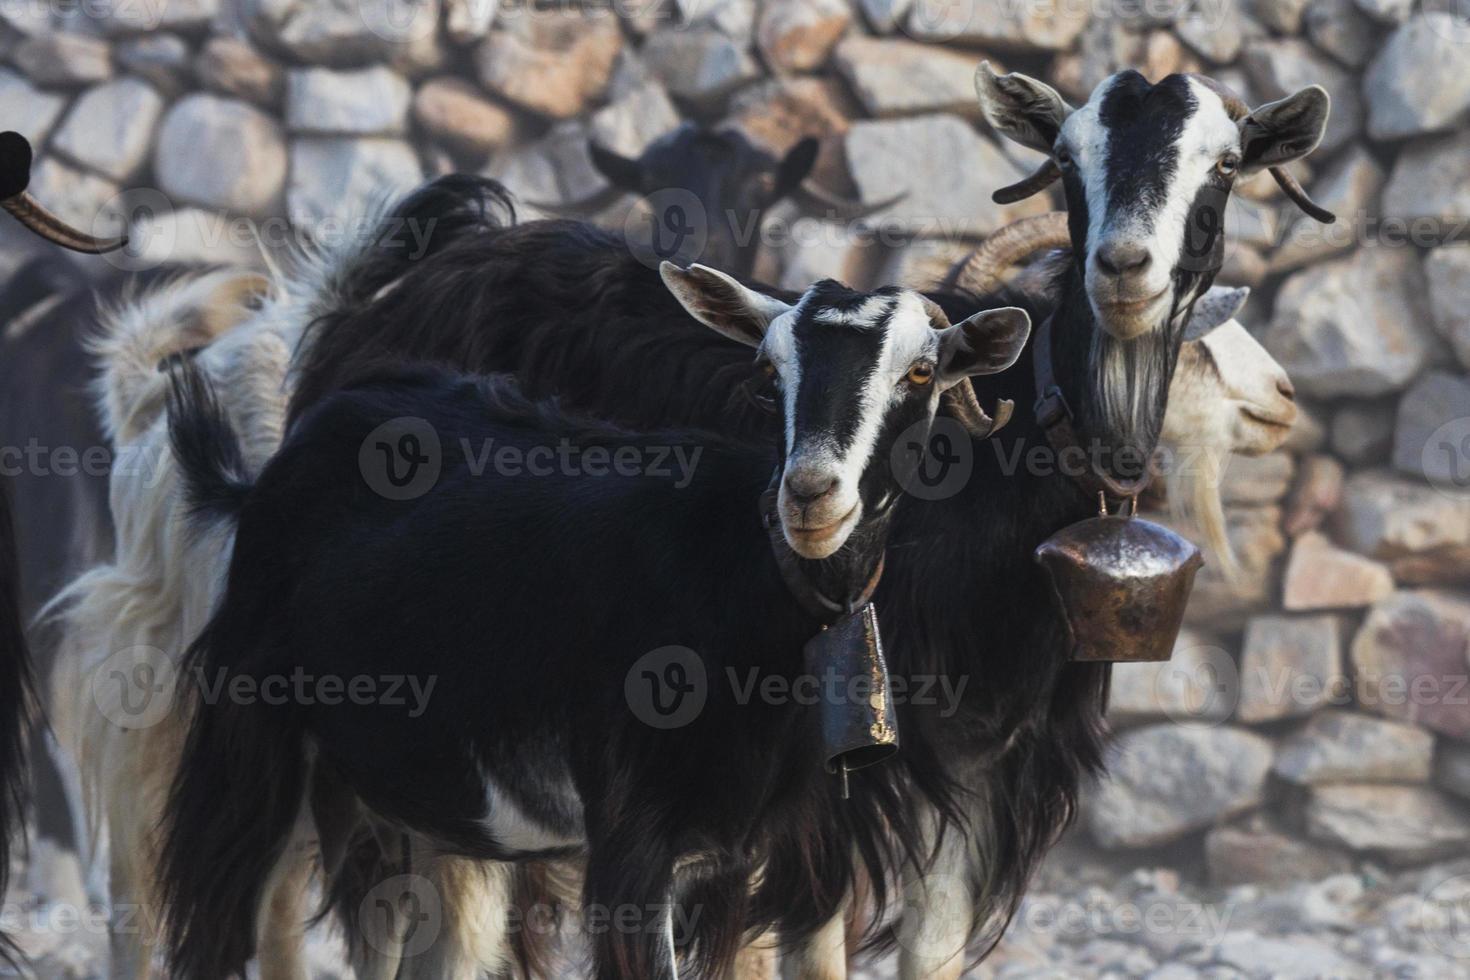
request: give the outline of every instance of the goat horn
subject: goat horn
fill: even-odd
[[[11,213],[22,224],[39,236],[60,246],[85,254],[99,254],[116,250],[125,246],[128,240],[126,235],[113,238],[99,238],[84,233],[74,228],[45,208],[26,190],[0,202],[0,206]]]
[[[1269,171],[1284,194],[1304,212],[1311,217],[1324,224],[1333,224],[1336,220],[1336,216],[1313,201],[1295,177],[1282,167],[1270,167]]]
[[[978,295],[992,293],[1000,286],[1004,270],[1037,251],[1071,246],[1071,239],[1067,212],[1054,211],[1014,222],[994,232],[963,261],[954,280],[958,285]]]
[[[1048,157],[1032,174],[1018,182],[995,191],[992,195],[992,200],[999,205],[1012,204],[1030,197],[1040,192],[1060,178],[1061,172],[1054,159]]]
[[[884,210],[905,199],[909,195],[906,191],[871,204],[865,204],[857,200],[841,197],[820,186],[811,177],[803,180],[791,194],[792,199],[806,211],[822,213],[834,213],[839,220],[856,221]]]
[[[525,199],[524,204],[545,213],[568,218],[583,218],[590,214],[594,214],[611,205],[627,192],[614,185],[609,184],[583,198],[570,202],[550,202]]]
[[[935,301],[926,296],[921,296],[921,301],[925,310],[931,321],[931,325],[938,330],[946,329],[952,325],[947,315]]]

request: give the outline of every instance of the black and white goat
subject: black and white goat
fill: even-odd
[[[649,234],[636,243],[662,258],[696,260],[744,279],[753,273],[758,256],[762,224],[772,207],[789,200],[806,212],[853,222],[893,204],[904,195],[868,204],[840,197],[822,187],[811,175],[821,144],[812,136],[797,141],[779,160],[732,127],[718,129],[686,122],[650,144],[637,159],[626,158],[592,141],[588,148],[592,163],[609,184],[589,197],[563,206],[531,202],[541,211],[575,217],[592,217],[627,194],[638,196],[649,209]]]
[[[751,875],[833,794],[811,710],[788,700],[742,699],[731,679],[749,673],[791,681],[803,673],[802,648],[823,624],[791,594],[757,504],[775,469],[780,475],[775,513],[802,572],[822,595],[848,596],[874,576],[906,474],[890,460],[899,436],[922,438],[946,388],[1010,366],[1028,338],[1029,318],[1019,309],[984,310],[953,325],[918,293],[888,288],[864,295],[825,280],[791,305],[706,268],[665,268],[662,277],[689,315],[757,352],[756,365],[779,385],[784,451],[677,430],[647,435],[563,416],[553,405],[530,402],[507,382],[412,371],[362,381],[305,413],[253,485],[245,481],[233,432],[192,366],[182,366],[171,412],[174,448],[197,506],[212,522],[239,520],[223,599],[186,661],[207,687],[224,678],[224,696],[200,695],[169,806],[163,872],[172,968],[180,977],[219,978],[243,973],[273,878],[306,811],[307,789],[324,777],[433,849],[496,862],[585,854],[584,907],[637,918],[593,935],[595,975],[633,980],[673,976],[676,870],[689,864],[702,915],[690,953],[694,976],[720,976],[750,925],[774,925],[747,908]],[[315,678],[408,675],[436,684],[417,716],[382,704],[233,698],[228,691],[242,680],[263,691],[303,672]],[[487,476],[476,468],[480,447],[551,459],[568,443],[583,452],[665,445],[697,462],[680,480],[564,467]],[[682,728],[656,728],[627,692],[641,658],[676,644],[687,649],[703,706]],[[372,491],[362,460],[405,418],[421,428],[415,458],[435,436],[437,475],[419,498]],[[814,864],[797,884],[810,896],[840,896],[852,877],[850,851]],[[443,939],[414,975],[448,977],[463,962]]]
[[[904,976],[957,976],[972,935],[996,936],[1039,860],[1073,813],[1080,779],[1101,766],[1107,667],[1068,663],[1070,643],[1032,550],[1054,531],[1097,512],[1097,498],[1052,467],[1027,466],[1026,453],[1049,444],[1036,415],[1024,412],[990,443],[970,446],[973,472],[956,494],[904,510],[895,521],[892,559],[878,596],[897,673],[972,679],[956,719],[909,705],[903,759],[868,780],[897,780],[910,792],[944,868],[957,869],[972,914],[956,916],[937,907],[947,893],[925,888],[925,867],[913,868],[900,935],[925,935],[935,941],[903,951]],[[996,76],[983,66],[976,80],[984,111],[997,131],[1049,155],[1037,175],[997,195],[1013,201],[1060,178],[1066,191],[1073,252],[1052,286],[1057,301],[1049,333],[1056,388],[1075,413],[1074,428],[1105,476],[1135,476],[1161,436],[1170,383],[1192,311],[1223,263],[1223,210],[1236,177],[1270,167],[1298,204],[1318,212],[1279,167],[1312,151],[1319,141],[1330,105],[1317,86],[1251,111],[1209,79],[1176,74],[1152,86],[1134,71],[1101,82],[1086,105],[1073,111],[1051,87],[1022,75]],[[515,229],[481,229],[398,281],[368,262],[361,297],[316,324],[302,360],[294,410],[298,413],[363,365],[421,355],[483,370],[511,370],[532,392],[561,395],[583,410],[644,425],[681,421],[748,436],[770,425],[744,395],[763,381],[727,344],[676,336],[650,319],[650,297],[635,259],[590,233],[549,244],[549,225]],[[1015,372],[975,385],[982,397],[1011,397],[1024,406],[1038,401],[1032,344]],[[952,318],[1004,301],[1000,297],[935,296]],[[947,931],[917,926],[919,920],[952,924]],[[857,792],[855,812],[872,796]]]

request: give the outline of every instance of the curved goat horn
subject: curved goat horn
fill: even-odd
[[[982,408],[969,379],[964,379],[945,390],[942,396],[951,414],[974,438],[985,439],[1003,427],[1010,418],[1015,404],[1008,400],[999,400],[994,418]],[[921,294],[920,299],[934,329],[938,330],[949,329],[952,325],[947,315],[936,301]]]
[[[860,201],[838,196],[817,184],[812,178],[807,177],[791,192],[791,198],[804,210],[821,213],[833,213],[839,220],[856,221],[886,209],[908,197],[907,191],[871,204],[865,204]]]
[[[1306,214],[1323,224],[1333,224],[1336,220],[1335,214],[1315,203],[1297,180],[1283,167],[1270,167],[1269,171],[1284,194]]]
[[[526,205],[546,213],[569,218],[582,218],[600,211],[614,203],[627,192],[613,184],[609,184],[579,200],[568,202],[548,202],[529,199],[523,199]]]
[[[926,296],[921,296],[921,302],[926,313],[929,317],[934,328],[940,330],[948,328],[952,325],[946,314],[936,301]]]
[[[964,260],[954,279],[957,284],[970,291],[980,295],[991,293],[1000,285],[1004,270],[1024,258],[1040,250],[1068,247],[1071,243],[1068,215],[1060,210],[1014,222],[994,232]]]
[[[100,238],[89,235],[73,227],[48,210],[26,190],[29,182],[32,151],[28,141],[19,133],[8,131],[0,134],[0,206],[11,213],[23,225],[42,238],[74,251],[90,254],[98,254],[115,250],[127,245],[127,237]]]
[[[1060,178],[1061,172],[1054,159],[1048,157],[1032,174],[1018,182],[995,191],[992,195],[992,200],[999,205],[1011,204],[1030,197],[1040,192]]]

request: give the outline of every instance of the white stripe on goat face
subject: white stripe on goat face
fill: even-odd
[[[786,472],[817,488],[831,481],[827,496],[802,508],[783,482],[783,514],[798,517],[798,526],[822,527],[837,520],[854,525],[861,516],[859,489],[891,409],[902,397],[899,384],[916,360],[938,357],[938,336],[919,297],[908,291],[884,290],[871,294],[857,293],[828,280],[811,288],[795,308],[771,323],[762,348],[781,378],[786,420]]]

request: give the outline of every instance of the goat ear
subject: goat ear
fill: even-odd
[[[1330,114],[1331,98],[1323,87],[1315,85],[1303,89],[1285,98],[1256,108],[1240,122],[1242,154],[1241,170],[1247,174],[1288,163],[1306,156],[1321,143]]]
[[[642,169],[639,161],[627,158],[603,147],[592,141],[589,145],[589,153],[594,166],[612,185],[626,191],[642,192]]]
[[[1030,333],[1030,317],[1021,308],[1008,307],[979,312],[939,333],[939,369],[941,388],[947,388],[969,376],[996,374],[1010,367],[1022,353]]]
[[[802,139],[789,150],[779,163],[776,171],[774,199],[779,200],[796,190],[812,171],[820,149],[820,142],[816,138],[808,137]]]
[[[729,338],[751,347],[759,347],[770,323],[777,317],[791,309],[789,305],[779,300],[748,288],[721,272],[698,264],[684,270],[671,262],[665,261],[660,264],[660,274],[667,288],[694,319]]]
[[[1217,286],[1209,290],[1194,303],[1183,334],[1184,341],[1196,341],[1235,317],[1243,307],[1250,294],[1249,287],[1232,288]]]
[[[1042,82],[1020,73],[996,75],[988,61],[982,63],[976,71],[974,81],[982,112],[993,129],[1020,144],[1050,155],[1063,124],[1073,110],[1054,89]]]

